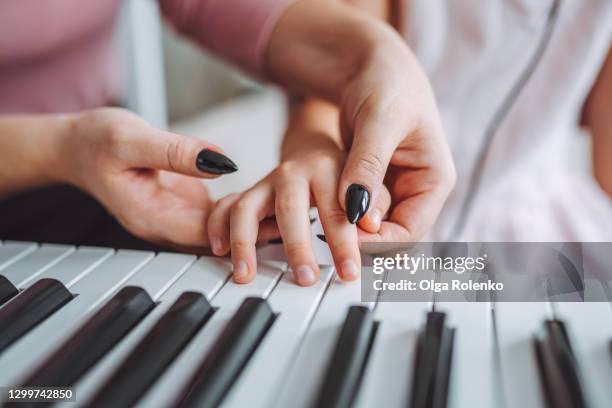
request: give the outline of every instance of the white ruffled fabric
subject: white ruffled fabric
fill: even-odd
[[[460,234],[454,237],[451,232],[467,194],[469,181],[487,126],[527,65],[542,38],[552,1],[510,0],[444,0],[404,0],[400,29],[423,65],[432,82],[458,172],[458,183],[429,239],[435,240],[508,241],[612,241],[612,201],[599,187],[589,172],[584,170],[588,149],[576,149],[576,140],[585,137],[578,125],[582,106],[609,50],[612,36],[612,2],[608,0],[562,0],[559,17],[550,43],[532,76],[497,131],[482,174],[482,184]]]

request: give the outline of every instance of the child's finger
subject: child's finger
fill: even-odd
[[[334,179],[330,178],[329,180],[322,179],[315,183],[313,187],[313,191],[327,242],[333,257],[338,275],[344,280],[354,280],[358,279],[360,275],[361,261],[358,242],[357,229],[347,218],[345,212],[340,206],[337,200],[336,187]]]
[[[310,286],[317,282],[319,277],[319,269],[313,253],[311,242],[311,231],[310,220],[308,212],[310,207],[310,191],[308,182],[304,179],[289,181],[278,186],[276,190],[275,208],[276,218],[283,240],[283,244],[288,261],[298,284],[302,286]]]
[[[270,240],[280,239],[281,236],[276,219],[272,217],[269,217],[260,222],[257,243],[258,245],[265,244],[269,243]]]
[[[248,191],[232,206],[230,218],[230,241],[234,281],[238,283],[248,283],[255,277],[257,261],[256,258],[256,246],[258,235],[260,222],[266,217],[271,200],[270,190],[263,186]]]
[[[220,256],[226,255],[229,251],[230,247],[229,238],[230,240],[230,217],[231,209],[234,204],[241,196],[240,194],[231,194],[218,201],[210,213],[208,221],[208,232],[209,240],[213,254]]]

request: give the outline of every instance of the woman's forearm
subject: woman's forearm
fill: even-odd
[[[47,185],[59,181],[56,175],[59,164],[59,147],[61,139],[68,132],[69,124],[68,116],[60,115],[0,115],[0,198],[27,189]]]
[[[266,55],[267,71],[275,80],[298,92],[323,98],[335,102],[339,102],[352,79],[363,70],[381,48],[404,48],[404,43],[389,25],[345,3],[326,0],[303,0],[295,3],[281,16],[272,33]]]

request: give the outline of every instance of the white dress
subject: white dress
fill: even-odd
[[[561,0],[556,17],[549,17],[554,0],[404,0],[400,30],[425,68],[433,85],[458,172],[458,183],[429,238],[433,240],[506,241],[612,241],[612,201],[599,187],[589,172],[580,169],[575,162],[585,161],[584,152],[575,150],[575,138],[589,138],[578,126],[583,103],[597,76],[609,49],[612,37],[612,0]],[[470,193],[472,172],[478,164],[487,128],[506,100],[512,100],[509,110],[496,125],[482,171],[478,171],[479,187],[475,194]],[[522,88],[517,85],[531,62],[536,67]],[[468,195],[473,200],[468,211],[462,209]],[[549,43],[545,39],[547,26],[553,27]],[[517,86],[521,90],[515,99],[510,95]],[[459,219],[464,222],[463,227],[453,233]],[[536,51],[545,43],[542,54]]]

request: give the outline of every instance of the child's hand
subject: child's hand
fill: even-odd
[[[275,226],[269,217],[275,216],[289,264],[294,273],[297,283],[304,286],[312,285],[318,280],[319,270],[311,247],[311,226],[308,213],[311,205],[317,206],[325,234],[339,276],[347,281],[357,279],[361,272],[357,228],[348,221],[346,213],[339,204],[337,192],[340,175],[346,154],[325,134],[303,131],[298,136],[302,142],[293,154],[286,155],[282,163],[266,177],[249,190],[241,194],[231,195],[220,200],[212,211],[208,223],[208,232],[213,252],[217,255],[225,255],[231,249],[235,281],[241,283],[251,282],[256,272],[256,243],[263,235],[272,237]],[[368,215],[358,224],[376,232],[390,204],[390,198],[387,189],[383,189],[376,202],[372,203]],[[373,218],[371,214],[380,214]]]

